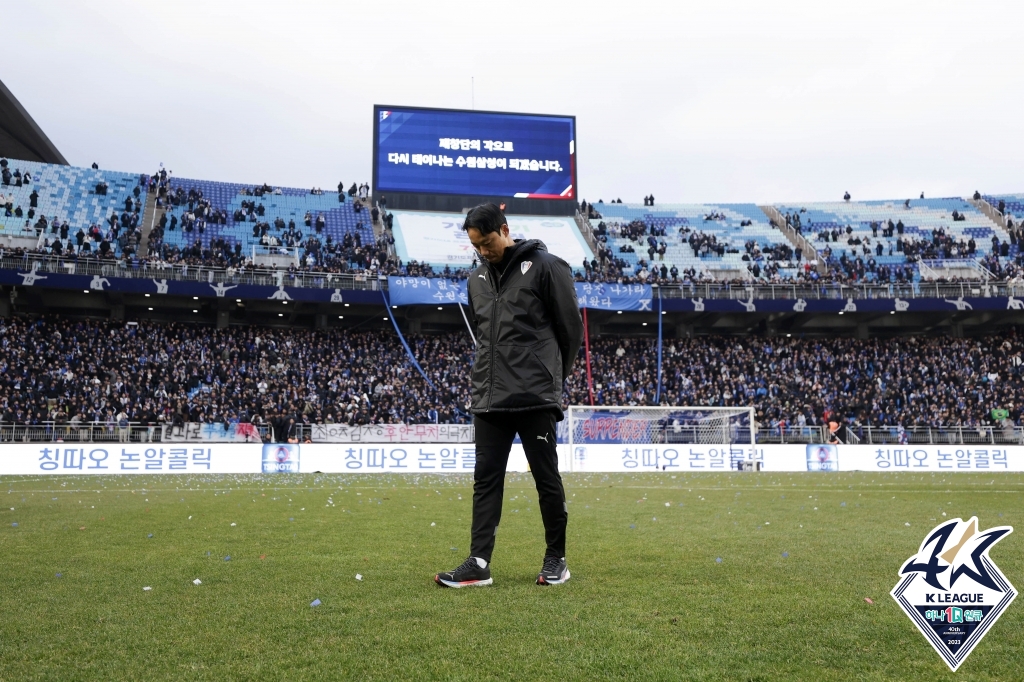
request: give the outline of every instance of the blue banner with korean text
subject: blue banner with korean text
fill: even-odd
[[[652,311],[652,285],[605,283],[599,283],[577,282],[575,285],[579,307],[592,309],[621,311]]]
[[[452,280],[440,278],[406,277],[388,276],[388,290],[391,304],[395,306],[412,305],[440,305],[460,303],[464,305],[468,303],[466,282],[462,280]]]

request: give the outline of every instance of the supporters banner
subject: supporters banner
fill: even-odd
[[[142,474],[351,473],[472,473],[475,465],[475,445],[458,443],[391,443],[309,444],[142,444],[82,444],[52,443],[0,445],[0,475]],[[764,472],[833,472],[837,471],[987,473],[1024,471],[1024,446],[980,446],[758,445],[755,450],[739,445],[559,445],[559,469],[565,472],[735,472],[743,462],[758,461]],[[507,470],[514,472],[529,471],[522,444],[513,444]]]
[[[398,257],[405,263],[415,260],[439,268],[449,265],[454,268],[469,268],[474,260],[479,260],[466,232],[462,228],[465,218],[462,214],[398,211],[394,211],[393,233]],[[540,239],[551,253],[563,259],[575,269],[581,268],[583,260],[592,260],[594,255],[584,240],[573,217],[506,216],[513,239]]]
[[[395,306],[416,305],[441,305],[458,303],[468,304],[466,282],[439,278],[425,278],[388,276],[388,283],[390,303]],[[604,310],[643,311],[652,311],[652,286],[631,284],[632,285],[583,283],[576,282],[575,287],[579,307]]]
[[[579,308],[621,311],[652,311],[653,298],[651,285],[607,283],[580,283],[575,283]]]
[[[159,441],[163,443],[172,442],[209,443],[231,442],[236,443],[262,443],[262,438],[257,428],[252,423],[206,423],[190,422],[178,427],[164,425],[154,428],[154,435],[159,432]],[[148,436],[147,440],[151,441],[156,440],[153,436]]]
[[[311,429],[311,440],[315,443],[323,442],[338,443],[474,443],[474,430],[471,424],[462,424],[367,425],[363,426],[342,424],[314,424]]]
[[[424,304],[428,305],[463,304],[468,304],[466,281],[439,278],[402,277],[388,276],[388,291],[391,304],[397,306]]]

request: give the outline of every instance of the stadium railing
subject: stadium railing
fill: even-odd
[[[0,258],[0,268],[27,272],[35,268],[38,272],[113,277],[277,286],[324,289],[377,290],[387,288],[386,278],[372,274],[332,273],[259,268],[230,269],[191,265],[148,263],[144,265],[124,259],[108,259],[86,258],[70,259],[38,254],[6,255]],[[922,282],[902,284],[879,284],[791,283],[752,285],[712,282],[653,285],[656,297],[748,300],[752,297],[759,300],[817,300],[921,298],[999,297],[1024,296],[1024,282],[1009,281],[995,282]]]
[[[852,444],[882,445],[887,444],[980,445],[1024,445],[1024,427],[1006,427],[984,426],[971,427],[957,426],[917,426],[905,427],[901,430],[899,426],[848,426],[845,430],[845,442]]]
[[[827,427],[819,426],[789,426],[783,427],[759,426],[756,433],[756,442],[760,444],[798,444],[802,443],[811,444],[827,443],[825,432]]]
[[[70,259],[34,254],[20,256],[5,255],[0,260],[0,269],[13,269],[21,271],[30,271],[34,268],[41,273],[72,274],[79,275],[147,279],[259,285],[266,286],[278,286],[283,283],[287,286],[305,288],[332,288],[378,290],[382,284],[375,275],[299,271],[291,272],[286,270],[260,267],[240,269],[216,268],[203,266],[159,263],[148,263],[144,265],[122,259],[109,259],[87,258]]]
[[[251,425],[253,435],[246,439],[235,437],[229,441],[218,438],[215,432],[221,423],[179,425],[161,424],[147,425],[132,421],[125,429],[107,421],[82,422],[78,423],[47,421],[33,424],[0,423],[0,443],[141,443],[271,442],[274,438],[268,425]],[[1024,427],[963,426],[931,427],[906,427],[901,430],[899,426],[848,426],[843,430],[844,442],[850,444],[883,445],[916,444],[951,445],[1024,445]],[[812,444],[828,442],[825,426],[788,426],[784,427],[758,426],[755,441],[760,444]],[[664,426],[652,434],[651,442],[663,444],[696,444],[705,442],[706,437],[698,427],[684,426]],[[313,425],[298,425],[297,439],[306,443],[313,435]],[[749,442],[749,428],[741,427],[735,435],[735,442]],[[471,431],[468,438],[459,442],[473,442]]]

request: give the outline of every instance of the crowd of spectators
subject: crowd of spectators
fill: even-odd
[[[855,429],[861,426],[958,426],[966,428],[993,425],[992,410],[1008,410],[1010,419],[1019,425],[1024,405],[1024,339],[1012,334],[963,339],[911,337],[861,340],[838,338],[805,340],[776,338],[704,336],[667,341],[663,350],[663,384],[659,403],[673,405],[754,406],[761,427],[825,425],[834,420]],[[595,405],[654,405],[657,388],[657,355],[653,338],[600,338],[590,340]],[[567,388],[567,400],[574,404],[590,403],[585,368],[579,362]]]
[[[10,163],[8,159],[4,158],[0,158],[0,183],[4,186],[9,186],[20,187],[31,184],[32,178],[31,173],[27,170],[23,173],[16,167],[11,171]]]
[[[9,424],[36,424],[51,421],[72,426],[85,423],[116,424],[123,413],[130,422],[148,425],[180,425],[186,422],[267,424],[276,427],[293,418],[297,424],[328,423],[367,424],[384,423],[465,423],[469,388],[466,371],[473,354],[468,334],[407,338],[434,387],[430,387],[410,363],[395,333],[318,331],[248,327],[217,330],[199,327],[141,322],[136,326],[53,317],[0,319],[0,421]]]
[[[469,422],[469,373],[475,349],[466,332],[406,337],[415,356],[433,384],[432,389],[412,366],[397,336],[390,330],[354,332],[250,327],[222,329],[142,322],[138,326],[52,317],[0,319],[0,420],[4,423],[116,424],[123,417],[145,425],[179,425],[187,422],[268,424],[276,429],[293,418],[297,424],[462,423]],[[754,406],[760,427],[823,425],[833,421],[844,425],[962,427],[1019,424],[1024,416],[1024,339],[1013,333],[965,339],[909,337],[861,340],[842,338],[803,339],[709,336],[664,341],[661,396],[657,399],[657,341],[648,337],[600,337],[589,340],[595,405],[673,405]],[[591,403],[583,348],[562,396],[566,405]]]

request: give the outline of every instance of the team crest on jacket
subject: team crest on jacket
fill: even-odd
[[[532,261],[525,261],[521,263],[521,272],[525,275],[532,265]]]
[[[977,517],[972,517],[966,522],[958,518],[940,524],[927,534],[917,553],[906,562],[900,571],[901,579],[890,594],[950,668],[955,672],[1017,595],[1016,591],[988,555],[990,548],[1013,530],[1008,526],[995,527],[979,532]]]

